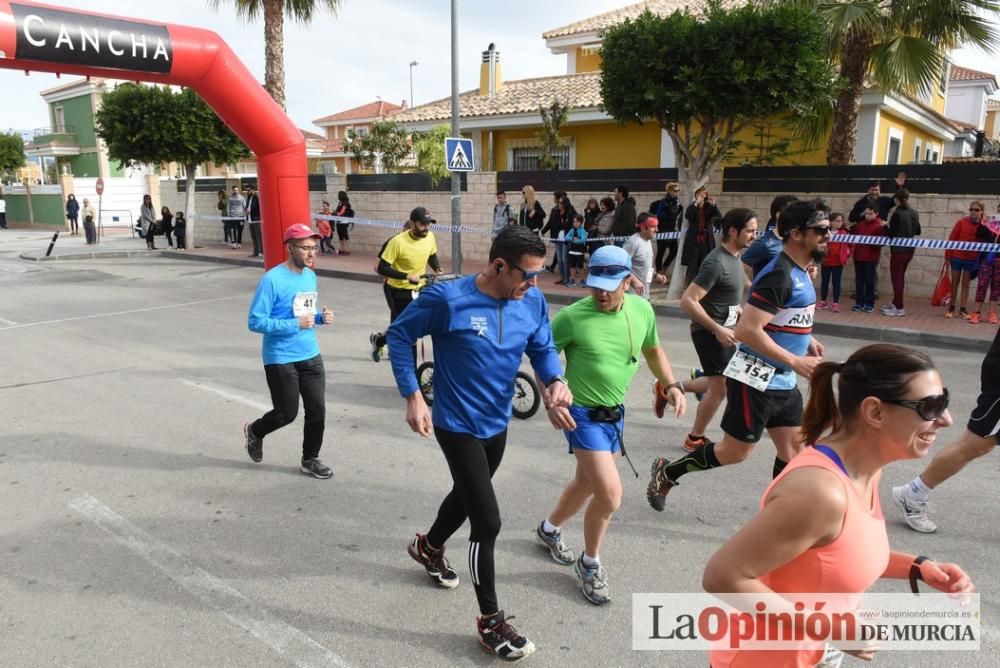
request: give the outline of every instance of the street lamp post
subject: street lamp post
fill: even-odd
[[[409,65],[410,92],[410,107],[412,108],[414,103],[413,88],[413,68],[419,64],[417,61],[412,61]]]

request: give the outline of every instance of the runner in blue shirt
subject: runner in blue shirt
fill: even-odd
[[[407,400],[406,419],[412,430],[426,437],[433,431],[448,464],[454,482],[426,536],[418,533],[407,549],[439,587],[452,588],[459,584],[458,575],[444,556],[445,543],[468,519],[471,525],[468,562],[480,610],[477,626],[480,644],[503,660],[516,661],[534,652],[534,644],[515,630],[499,607],[495,588],[494,545],[502,522],[491,479],[503,458],[516,373],[526,352],[545,390],[543,396],[546,408],[571,405],[572,401],[553,342],[546,300],[535,284],[544,264],[546,246],[532,230],[518,224],[501,229],[491,245],[489,264],[482,273],[427,288],[395,320],[386,333],[393,370],[400,393]],[[435,360],[433,417],[429,413],[417,383],[410,348],[420,337],[431,335]],[[553,411],[549,418],[557,429],[572,429],[576,425],[562,413]]]
[[[331,323],[334,315],[328,307],[318,308],[316,276],[310,266],[317,251],[320,235],[305,224],[293,224],[285,230],[284,239],[288,256],[286,261],[265,273],[258,286],[249,309],[248,326],[251,331],[263,334],[262,354],[265,373],[273,404],[273,409],[254,422],[244,424],[244,439],[247,452],[253,462],[262,462],[263,439],[272,432],[292,422],[297,414],[301,393],[304,410],[304,436],[300,470],[322,480],[332,476],[332,471],[318,457],[321,448],[325,424],[325,371],[314,326]]]
[[[724,436],[718,444],[707,443],[673,462],[660,457],[654,461],[647,493],[648,502],[657,512],[664,509],[666,495],[684,474],[741,462],[747,458],[766,428],[777,452],[772,473],[776,477],[802,447],[800,430],[803,401],[796,384],[796,375],[809,379],[817,364],[822,361],[823,347],[812,335],[816,294],[807,270],[810,262],[822,263],[831,231],[827,213],[813,202],[797,201],[787,205],[780,218],[778,228],[783,241],[783,251],[758,274],[751,287],[751,294],[733,333],[741,345],[722,374],[727,378],[727,404],[721,424]]]

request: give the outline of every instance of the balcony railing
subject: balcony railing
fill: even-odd
[[[52,127],[36,128],[33,132],[33,139],[31,143],[37,145],[54,143],[69,144],[77,144],[75,129],[71,126],[62,126],[60,127]]]

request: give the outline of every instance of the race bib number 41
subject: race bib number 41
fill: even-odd
[[[722,375],[745,384],[759,391],[765,392],[777,369],[760,358],[739,349],[731,358]]]
[[[295,317],[300,317],[306,315],[315,316],[317,310],[316,308],[317,292],[300,292],[295,295],[293,302],[293,313]]]

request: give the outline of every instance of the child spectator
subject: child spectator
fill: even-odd
[[[950,250],[945,252],[945,259],[950,263],[952,272],[951,281],[952,285],[951,296],[951,301],[945,314],[945,318],[954,318],[956,298],[960,297],[960,305],[959,316],[966,320],[970,318],[966,308],[970,280],[979,267],[980,251],[968,251]],[[981,223],[984,217],[984,206],[982,202],[977,200],[970,204],[969,215],[956,222],[949,236],[950,241],[981,241],[980,233]],[[959,286],[962,290],[959,295]]]
[[[584,216],[576,213],[573,218],[572,228],[565,233],[564,238],[568,248],[568,258],[573,277],[567,282],[567,287],[576,287],[578,282],[582,288],[587,286],[585,280],[580,278],[584,263],[584,255],[587,249],[587,231],[583,228]]]
[[[832,229],[832,235],[828,247],[828,251],[821,268],[821,298],[817,305],[816,309],[826,309],[828,305],[827,298],[831,281],[833,299],[828,308],[834,313],[840,313],[839,301],[841,290],[842,273],[847,261],[851,254],[851,244],[838,243],[831,240],[839,236],[850,234],[845,227],[844,215],[840,213],[831,213],[830,222]]]
[[[332,243],[332,228],[328,220],[321,219],[316,219],[318,232],[321,236],[320,243],[320,250],[323,255],[331,255],[335,252]],[[329,202],[323,200],[321,214],[329,217],[332,213]]]
[[[882,307],[882,311],[885,315],[893,317],[901,317],[906,315],[904,307],[905,275],[907,268],[913,257],[916,250],[912,247],[890,246],[890,272],[893,289],[893,302]],[[908,205],[909,191],[905,188],[900,188],[893,196],[896,206],[890,216],[888,230],[888,237],[901,239],[912,238],[921,234],[921,229],[918,213]]]
[[[855,268],[856,286],[856,303],[852,310],[871,314],[874,310],[876,270],[880,259],[881,245],[871,244],[855,244],[853,251]],[[861,236],[885,236],[887,232],[885,222],[879,216],[877,203],[870,203],[864,207],[862,219],[850,229],[852,233]]]
[[[978,306],[977,311],[971,314],[969,318],[970,324],[979,324],[983,319],[983,304],[986,300],[986,294],[988,289],[990,294],[990,302],[987,319],[988,324],[998,324],[998,317],[994,309],[996,304],[1000,299],[1000,255],[995,252],[984,253],[979,269],[978,282],[975,300]],[[977,234],[979,240],[991,243],[1000,243],[1000,229],[984,223],[980,225]]]

